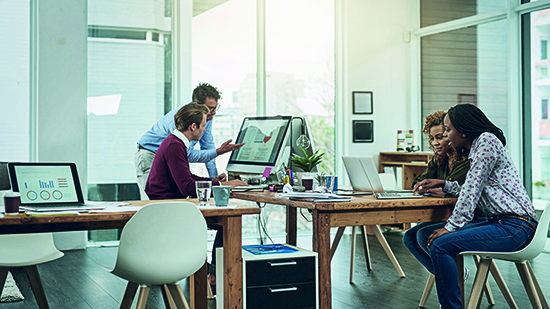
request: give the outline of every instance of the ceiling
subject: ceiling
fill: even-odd
[[[193,0],[193,17],[194,17],[217,6],[229,0]]]

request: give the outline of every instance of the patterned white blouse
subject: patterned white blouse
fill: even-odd
[[[485,132],[473,141],[469,156],[471,166],[462,187],[456,182],[446,181],[443,191],[447,193],[458,195],[458,200],[452,214],[447,221],[445,228],[452,233],[472,220],[477,204],[488,217],[504,214],[515,214],[521,216],[528,216],[536,220],[535,211],[526,190],[510,157],[500,140],[493,133]]]

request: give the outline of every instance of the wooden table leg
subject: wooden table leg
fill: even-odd
[[[287,244],[293,245],[296,246],[297,244],[297,208],[289,206],[287,206],[286,209],[286,234],[287,232],[286,240]]]
[[[190,283],[190,308],[192,309],[207,308],[207,263],[205,263],[195,274],[191,276],[189,281]]]
[[[217,284],[224,284],[224,296],[223,300],[224,304],[223,308],[234,309],[243,309],[243,278],[242,255],[242,223],[241,216],[237,216],[235,217],[223,217],[222,222],[224,235],[223,240],[223,248],[224,268],[223,283],[219,282]],[[222,301],[220,298],[216,301]]]
[[[316,210],[313,213],[313,250],[318,252],[318,264],[319,286],[319,309],[331,309],[331,268],[330,270],[331,263],[330,240],[330,214],[324,213],[319,214]]]

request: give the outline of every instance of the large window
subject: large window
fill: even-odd
[[[29,161],[29,155],[29,70],[30,54],[29,42],[30,8],[29,1],[11,0],[2,0],[0,4],[0,35],[2,39],[0,46],[0,93],[2,98],[0,105],[0,122],[2,126],[0,137],[2,144],[0,148],[0,161]]]
[[[218,88],[222,94],[222,99],[218,102],[221,106],[213,120],[213,133],[216,146],[229,139],[236,139],[243,117],[256,115],[256,0],[232,0],[194,16],[192,22],[192,76],[193,88],[201,82],[206,82]],[[218,173],[224,172],[230,155],[225,154],[216,158]],[[208,175],[203,164],[192,164],[193,171],[199,175]],[[191,102],[191,92],[187,95]]]
[[[508,88],[507,21],[501,20],[425,36],[421,38],[421,77],[422,115],[423,119],[432,112],[439,110],[448,110],[451,106],[462,103],[475,104],[483,110],[492,121],[504,131],[505,135],[509,137],[508,100]],[[423,149],[428,149],[425,139]]]
[[[171,106],[172,77],[171,58],[170,0],[163,1],[147,0],[134,1],[130,7],[126,0],[89,0],[88,5],[88,180],[89,188],[88,195],[91,200],[107,200],[128,199],[137,194],[136,179],[133,161],[137,140],[155,123],[164,115]],[[131,15],[127,12],[131,8]]]
[[[266,46],[264,55],[266,60],[266,115],[277,115],[308,116],[311,124],[316,146],[327,154],[324,168],[332,173],[334,166],[334,0],[312,1],[295,1],[277,0],[266,1],[265,16],[265,38]],[[217,87],[222,93],[221,107],[214,118],[213,133],[217,145],[228,139],[235,139],[244,116],[257,116],[256,87],[257,57],[257,11],[255,0],[231,0],[193,17],[192,57],[193,61],[193,87],[200,82],[207,82]],[[271,236],[284,235],[285,221],[284,207],[268,205],[262,211],[262,216],[266,223],[266,229]],[[260,227],[253,215],[243,219],[243,234],[256,235]],[[307,212],[298,218],[299,231],[311,231],[311,224],[306,221],[311,217]],[[224,172],[229,158],[228,154],[216,158],[218,172]],[[207,174],[203,164],[192,164],[193,171],[198,174]]]
[[[334,99],[334,0],[312,0],[306,1],[275,0],[266,2],[266,87],[267,115],[285,115],[308,116],[311,123],[312,134],[316,148],[326,153],[321,170],[330,173],[334,172]]]
[[[420,0],[421,10],[421,27],[424,27],[450,21],[456,20],[462,18],[490,12],[497,10],[506,8],[507,0]]]
[[[550,36],[550,9],[546,9],[531,13],[529,18],[530,26],[530,73],[531,87],[530,91],[531,101],[531,129],[532,133],[531,140],[532,144],[531,157],[532,169],[533,195],[535,202],[539,203],[550,198],[550,122],[548,118],[548,103],[550,96],[550,76],[548,76],[548,69],[550,65],[548,58],[548,39]]]

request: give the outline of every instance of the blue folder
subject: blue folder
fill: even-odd
[[[242,247],[245,250],[255,255],[268,254],[289,253],[298,252],[298,250],[287,246],[282,244],[267,244],[265,245],[246,245]]]

